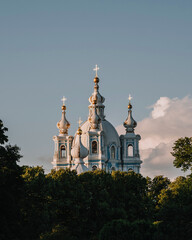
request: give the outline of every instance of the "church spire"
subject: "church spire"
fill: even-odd
[[[131,100],[132,98],[130,94],[129,93],[129,97],[128,100],[129,98],[128,111],[128,116],[124,123],[125,124],[123,124],[126,129],[126,132],[129,133],[134,132],[134,128],[137,126],[137,122],[133,119],[132,115],[132,111],[131,108],[132,110]]]
[[[94,107],[95,107],[98,115],[101,120],[104,120],[105,116],[104,115],[104,110],[105,106],[103,104],[105,100],[105,99],[99,92],[99,84],[98,86],[99,80],[97,72],[99,69],[99,68],[96,64],[96,66],[93,70],[96,72],[94,80],[95,85],[94,86],[94,93],[93,91],[91,98],[90,96],[89,101],[91,104],[89,106],[90,111],[89,113],[89,117],[90,119],[94,111]]]
[[[66,116],[66,108],[65,101],[67,100],[64,96],[61,100],[63,103],[62,108],[61,106],[62,111],[62,115],[61,119],[57,124],[57,128],[59,129],[60,135],[66,135],[68,134],[68,130],[70,126],[70,123],[67,121]]]

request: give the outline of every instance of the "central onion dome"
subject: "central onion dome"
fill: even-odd
[[[97,131],[99,131],[103,132],[104,140],[104,145],[107,146],[108,146],[113,143],[117,146],[120,146],[120,143],[119,136],[116,130],[110,122],[106,120],[101,120],[101,121],[98,127]],[[81,127],[82,133],[81,140],[83,145],[87,147],[88,149],[88,131],[91,131],[91,124],[88,119],[87,121],[84,122]],[[76,134],[74,138],[74,142],[76,142],[77,134]]]
[[[94,91],[90,97],[89,98],[90,105],[89,106],[89,118],[91,118],[92,113],[93,115],[94,109],[93,109],[95,106],[97,114],[100,119],[103,120],[105,119],[104,110],[105,106],[103,104],[105,100],[105,99],[99,92],[99,87],[98,82],[99,84],[99,79],[97,75],[97,70],[99,69],[96,64],[96,68],[94,70],[96,71],[96,75],[94,79],[95,86],[94,87]]]
[[[106,99],[102,96],[101,95],[99,92],[99,87],[98,82],[99,84],[99,79],[100,78],[96,77],[94,79],[95,86],[94,87],[94,91],[92,95],[89,99],[89,101],[92,105],[93,104],[95,100],[97,103],[97,105],[104,106],[103,104],[105,100]]]
[[[119,136],[116,130],[110,122],[109,122],[105,119],[104,110],[105,107],[103,103],[104,103],[105,99],[99,92],[99,79],[96,72],[96,75],[94,81],[95,85],[94,86],[94,91],[89,99],[90,104],[88,108],[89,108],[89,113],[88,120],[84,122],[81,126],[82,133],[81,140],[83,145],[89,149],[90,149],[90,135],[95,135],[92,133],[95,133],[102,134],[103,138],[103,142],[101,144],[103,147],[101,151],[103,155],[106,150],[107,152],[106,147],[112,145],[110,144],[114,144],[117,148],[120,147],[120,143]],[[78,138],[77,133],[76,132],[73,142],[74,147]],[[96,69],[98,70],[97,66],[96,64]]]

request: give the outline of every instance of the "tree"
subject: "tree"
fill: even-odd
[[[119,219],[117,220],[112,220],[112,221],[105,224],[101,230],[99,234],[99,240],[120,240],[118,239],[124,240],[128,240],[126,239],[133,240],[146,240],[150,239],[152,240],[154,239],[155,229],[156,231],[155,226],[151,223],[147,221],[143,220],[139,220],[132,222],[127,221],[129,220]]]
[[[162,190],[159,201],[159,211],[158,215],[159,227],[159,231],[164,234],[164,240],[174,239],[177,240],[183,239],[187,240],[191,240],[192,232],[192,223],[191,219],[192,213],[192,176],[185,177],[179,177],[169,185],[169,188]]]
[[[173,163],[176,168],[181,168],[181,170],[185,172],[186,171],[190,169],[192,172],[192,137],[187,137],[183,138],[179,138],[174,144],[173,148],[173,152],[171,152],[171,153],[175,159],[174,159]]]
[[[0,144],[3,144],[8,141],[8,138],[5,134],[6,131],[8,131],[8,128],[4,127],[3,124],[2,120],[0,120]]]
[[[26,240],[31,239],[29,240],[37,239],[41,233],[47,231],[49,226],[49,215],[47,209],[48,204],[49,200],[47,195],[46,180],[43,168],[38,166],[32,167],[24,166],[23,168],[22,177],[24,181],[23,192],[23,197],[20,202],[21,202],[22,222],[24,239]]]
[[[167,189],[170,183],[171,183],[169,179],[168,178],[163,176],[164,175],[161,175],[154,177],[152,181],[149,177],[147,177],[148,187],[149,196],[155,204],[157,204],[159,199],[160,194],[163,189]]]
[[[23,184],[21,176],[21,167],[17,164],[21,156],[19,152],[19,148],[15,145],[16,146],[7,145],[3,145],[8,141],[8,137],[4,134],[8,129],[2,125],[3,123],[0,119],[0,211],[1,215],[0,222],[1,229],[0,234],[0,240],[9,239],[15,240],[18,239],[22,239],[21,235],[22,235],[20,220],[21,220],[20,207],[19,203],[21,198],[22,188]]]
[[[130,172],[125,172],[115,171],[111,173],[113,180],[112,190],[110,193],[110,195],[112,202],[114,208],[118,208],[118,210],[121,206],[122,208],[126,213],[126,218],[130,221],[134,221],[140,219],[146,219],[151,216],[150,212],[151,210],[150,208],[149,199],[147,195],[147,184],[146,180],[143,176],[132,171]]]

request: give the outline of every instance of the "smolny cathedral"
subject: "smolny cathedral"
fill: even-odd
[[[69,168],[72,170],[76,170],[78,174],[87,171],[92,171],[100,169],[111,172],[115,170],[126,171],[134,171],[139,174],[140,170],[140,166],[142,162],[140,159],[139,148],[139,140],[141,139],[140,135],[134,133],[137,123],[133,118],[132,113],[131,96],[129,96],[128,113],[127,119],[124,121],[125,133],[124,135],[119,136],[113,125],[108,121],[106,119],[104,112],[105,107],[104,103],[105,99],[99,92],[99,79],[97,75],[97,70],[99,69],[96,64],[95,72],[96,70],[96,75],[94,79],[94,90],[92,94],[89,98],[89,115],[87,120],[83,123],[79,120],[79,127],[74,137],[67,134],[70,127],[70,124],[66,118],[66,110],[65,99],[63,96],[62,114],[61,119],[57,124],[59,131],[59,135],[53,137],[55,145],[54,155],[52,163],[54,169],[58,170],[62,168]]]

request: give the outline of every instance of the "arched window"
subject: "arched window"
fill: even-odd
[[[94,165],[92,168],[92,172],[93,171],[97,170],[97,166]]]
[[[92,141],[92,154],[97,154],[97,141]]]
[[[62,145],[61,148],[61,158],[65,158],[66,156],[66,149],[64,145]]]
[[[115,147],[113,145],[111,148],[111,159],[115,159]]]
[[[133,157],[133,147],[130,143],[130,145],[128,145],[128,157]]]

